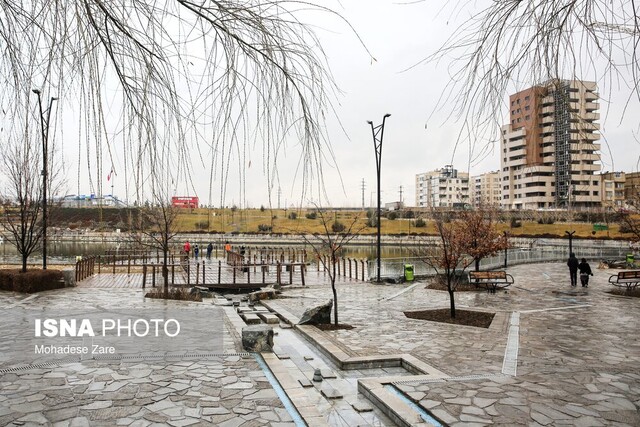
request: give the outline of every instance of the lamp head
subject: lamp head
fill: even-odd
[[[368,124],[373,125],[373,122],[371,121],[367,121]]]
[[[383,118],[387,118],[391,116],[392,115],[388,113],[386,114],[385,114]]]
[[[39,95],[41,93],[39,89],[32,89],[32,92],[37,94]]]

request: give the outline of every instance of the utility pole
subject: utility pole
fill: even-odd
[[[397,208],[401,209],[403,208],[402,199],[403,191],[403,187],[404,186],[400,185],[399,190],[399,207]]]
[[[282,208],[281,207],[280,201],[281,195],[281,189],[279,186],[278,191],[278,209]]]
[[[42,140],[43,158],[43,165],[42,174],[43,178],[42,199],[42,208],[43,212],[42,221],[42,230],[43,260],[43,270],[46,270],[47,266],[47,191],[48,169],[48,138],[50,118],[53,102],[59,98],[51,97],[47,110],[43,112],[42,107],[41,91],[38,89],[34,89],[31,91],[37,95],[40,115]]]
[[[371,127],[375,152],[376,161],[377,183],[377,261],[377,272],[376,274],[377,282],[380,282],[381,266],[381,187],[381,165],[382,145],[386,118],[391,117],[388,113],[383,116],[382,124],[375,126],[371,120],[367,122]]]
[[[363,178],[361,183],[362,199],[362,208],[364,211],[365,207],[365,186],[366,186],[364,178]]]

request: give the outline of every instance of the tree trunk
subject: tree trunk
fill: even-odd
[[[169,284],[168,277],[168,269],[167,265],[168,261],[168,247],[164,247],[163,250],[163,260],[162,273],[164,284],[164,289],[165,297],[169,296],[168,295]]]
[[[455,305],[454,292],[449,285],[448,290],[448,291],[450,299],[450,308],[451,318],[455,318],[456,316],[455,309]]]
[[[480,270],[480,258],[476,258],[474,259],[475,263],[475,270],[476,272]]]
[[[27,257],[24,253],[22,256],[22,272],[25,273],[27,272],[27,265],[28,255]]]
[[[334,323],[337,327],[338,323],[338,309],[337,296],[337,292],[335,284],[336,276],[336,271],[335,256],[333,253],[331,257],[332,259],[332,265],[331,284],[333,296],[334,316]]]

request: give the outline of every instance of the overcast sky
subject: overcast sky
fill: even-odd
[[[352,32],[334,19],[315,13],[304,18],[315,26],[323,45],[331,70],[342,93],[333,101],[341,124],[329,117],[327,131],[340,172],[327,166],[324,172],[325,184],[332,206],[360,207],[362,203],[362,179],[365,183],[364,199],[366,207],[375,202],[375,161],[372,137],[367,119],[379,124],[386,113],[392,114],[386,123],[382,157],[382,203],[399,200],[401,186],[405,203],[411,207],[415,202],[414,174],[437,169],[452,163],[458,170],[469,171],[469,150],[464,146],[458,148],[454,156],[454,143],[461,127],[452,119],[447,120],[448,112],[446,108],[431,116],[437,101],[448,81],[448,63],[422,64],[403,72],[439,48],[465,15],[453,18],[448,11],[439,10],[445,2],[424,2],[405,4],[383,1],[342,1],[337,8],[356,30],[376,60],[372,60]],[[625,98],[614,91],[608,116],[601,110],[602,132],[608,142],[602,141],[603,170],[637,171],[640,146],[634,136],[638,123],[638,102],[630,104],[623,120],[621,112]],[[247,169],[247,185],[245,195],[241,195],[236,179],[231,179],[224,204],[253,207],[268,206],[268,200],[260,153],[256,153]],[[299,155],[293,145],[280,165],[281,195],[281,207],[300,204],[300,189],[293,181]],[[67,143],[64,148],[69,193],[77,193],[78,162],[80,167],[80,193],[90,193],[86,178],[86,160],[78,161],[77,143]],[[209,175],[203,166],[194,162],[193,173],[197,193],[203,204],[209,203]],[[497,144],[483,160],[471,165],[469,172],[473,175],[499,169],[499,145]],[[124,197],[124,178],[119,174],[113,181],[115,194]],[[219,183],[214,183],[211,202],[217,207],[220,199]],[[524,89],[536,82],[520,82],[513,85],[514,91]],[[111,194],[110,183],[104,180],[102,193]],[[305,201],[319,202],[317,195],[310,195]],[[272,197],[272,206],[277,207],[277,191]],[[505,93],[505,118],[508,112],[506,105],[509,93]]]

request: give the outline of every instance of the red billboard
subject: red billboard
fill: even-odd
[[[183,196],[173,196],[172,199],[172,206],[176,207],[185,208],[198,208],[199,204],[199,197]]]

